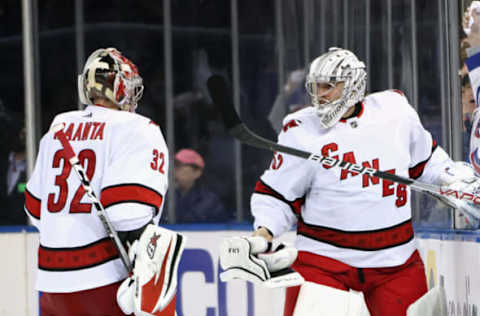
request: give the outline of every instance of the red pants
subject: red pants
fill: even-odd
[[[126,315],[121,310],[117,303],[116,294],[121,282],[116,283],[93,289],[69,293],[43,293],[40,300],[41,316],[122,316]],[[176,295],[162,312],[156,312],[154,316],[175,316]]]
[[[123,316],[125,315],[120,309],[117,303],[116,296],[117,290],[121,283],[120,281],[116,283],[93,289],[69,293],[42,293],[40,301],[41,315],[46,316]]]
[[[427,286],[423,262],[417,250],[403,265],[386,268],[355,268],[339,261],[311,253],[300,251],[292,268],[298,272],[308,281],[348,291],[350,289],[363,292],[367,306],[371,316],[405,316],[408,306],[427,292]],[[289,287],[286,292],[286,298],[284,316],[292,316],[294,310],[300,287]]]

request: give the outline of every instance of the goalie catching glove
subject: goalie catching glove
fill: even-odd
[[[464,162],[454,162],[454,164],[446,168],[440,175],[440,181],[442,185],[442,192],[441,199],[448,203],[452,207],[460,211],[466,217],[467,223],[473,227],[478,227],[480,219],[480,202],[474,197],[480,194],[480,178],[477,177],[471,165]],[[462,196],[462,200],[458,198]]]
[[[129,256],[134,265],[131,276],[122,283],[117,292],[117,302],[124,313],[128,315],[132,314],[144,316],[156,315],[159,316],[173,316],[175,313],[175,307],[177,283],[177,270],[184,247],[186,238],[178,233],[150,224],[146,228],[139,239],[134,241],[129,250]]]
[[[220,262],[221,266],[224,271],[220,275],[220,279],[224,282],[236,279],[245,280],[271,288],[294,286],[302,284],[304,280],[302,276],[290,268],[297,256],[297,250],[282,243],[273,251],[267,252],[271,245],[264,237],[257,236],[255,237],[232,237],[224,239],[220,246]]]

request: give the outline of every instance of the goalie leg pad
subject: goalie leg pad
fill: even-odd
[[[176,309],[176,295],[175,295],[168,305],[162,310],[157,312],[152,315],[156,316],[176,316],[177,314],[175,313]]]
[[[133,305],[133,312],[137,315],[157,315],[157,313],[172,308],[168,308],[175,299],[177,284],[177,273],[180,260],[185,244],[185,237],[172,231],[150,224],[145,230],[138,241],[135,241],[129,251],[129,255],[135,257],[134,266],[131,276],[122,283],[117,293],[117,300],[123,311],[127,314],[131,314]],[[167,315],[164,312],[159,315]]]
[[[301,286],[293,316],[309,316],[313,315],[320,316],[328,316],[332,315],[341,316],[368,316],[369,313],[363,298],[358,294],[337,289],[331,287],[310,282],[306,282]]]
[[[133,278],[130,277],[123,281],[117,291],[117,302],[120,308],[126,315],[130,315],[134,313],[135,309],[134,299],[135,293],[135,289],[134,282]]]
[[[439,286],[435,286],[426,293],[415,302],[408,307],[407,312],[407,316],[447,316],[447,311],[446,296],[444,288]]]

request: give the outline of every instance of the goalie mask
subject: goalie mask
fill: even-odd
[[[86,61],[83,71],[78,77],[78,90],[80,102],[93,106],[95,98],[104,98],[112,102],[122,110],[132,112],[136,109],[138,101],[141,99],[143,92],[143,82],[135,65],[114,48],[108,48],[104,49],[99,49],[93,52]]]
[[[365,97],[366,79],[365,64],[359,60],[352,52],[341,48],[331,47],[328,52],[318,57],[311,63],[307,77],[305,87],[311,98],[314,106],[320,119],[321,125],[325,128],[329,128],[335,125],[346,112],[350,108]],[[325,96],[330,90],[338,88],[338,83],[343,83],[343,90],[338,98],[334,100],[328,100]]]

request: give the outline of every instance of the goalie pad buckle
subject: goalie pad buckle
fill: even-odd
[[[178,267],[185,243],[185,237],[172,231],[150,224],[142,234],[140,238],[133,243],[129,250],[129,256],[135,258],[133,271],[131,276],[124,281],[117,292],[117,300],[122,310],[125,314],[145,315],[154,315],[166,309],[171,310],[171,303],[175,301],[177,284],[177,275]]]

